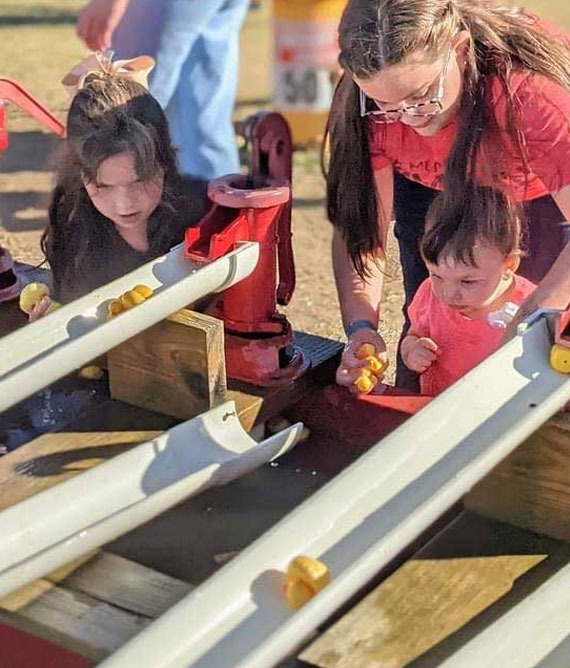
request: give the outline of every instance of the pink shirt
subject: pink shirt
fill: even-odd
[[[431,278],[427,278],[421,285],[408,309],[408,313],[414,333],[420,336],[432,338],[442,352],[436,360],[420,377],[421,394],[436,396],[476,366],[499,347],[504,334],[504,330],[491,327],[485,319],[473,320],[452,309],[439,300],[433,292]],[[515,276],[515,284],[508,296],[508,301],[520,305],[536,286],[522,276]]]

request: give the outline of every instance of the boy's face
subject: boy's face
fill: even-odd
[[[513,276],[519,264],[519,257],[517,253],[505,258],[497,248],[486,245],[477,245],[474,249],[475,266],[455,261],[448,257],[442,257],[437,265],[426,263],[432,281],[433,289],[437,297],[449,307],[457,310],[467,317],[478,317],[511,285]]]
[[[130,153],[121,153],[110,157],[102,162],[99,166],[95,182],[84,182],[88,195],[99,212],[113,222],[117,228],[125,230],[132,230],[146,226],[148,219],[158,205],[162,197],[164,177],[162,173],[158,173],[153,179],[143,182],[139,179],[135,166],[134,156]]]

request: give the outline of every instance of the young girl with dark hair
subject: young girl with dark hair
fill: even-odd
[[[516,273],[521,259],[521,220],[517,207],[511,204],[500,191],[485,187],[475,187],[465,204],[455,202],[447,194],[438,195],[427,213],[426,230],[420,247],[429,275],[419,287],[408,309],[410,327],[401,344],[402,359],[407,368],[420,374],[420,386],[423,394],[435,396],[468,372],[499,347],[508,317],[489,319],[509,306],[506,315],[510,315],[535,289],[534,284]]]
[[[205,202],[202,197],[192,199],[185,194],[184,185],[178,171],[165,116],[159,104],[140,83],[115,73],[95,72],[86,77],[81,88],[74,97],[69,110],[67,125],[66,153],[60,167],[49,212],[49,223],[42,239],[42,247],[53,272],[53,297],[60,302],[71,301],[161,255],[183,240],[184,230],[195,223],[203,212]],[[46,308],[46,300],[38,308],[40,312]]]
[[[340,369],[349,369],[358,364],[353,352],[366,341],[381,351],[386,349],[377,331],[388,228],[393,215],[403,271],[407,308],[428,272],[419,250],[427,209],[439,190],[446,190],[453,202],[465,202],[470,184],[493,185],[522,204],[528,233],[528,253],[521,263],[520,273],[539,285],[519,310],[521,318],[539,307],[566,307],[570,298],[570,218],[570,58],[566,36],[527,12],[505,6],[494,0],[349,0],[340,25],[340,61],[345,73],[337,89],[328,124],[330,155],[327,179],[327,213],[334,226],[333,262],[348,344]],[[414,389],[417,381],[399,359],[397,383]]]

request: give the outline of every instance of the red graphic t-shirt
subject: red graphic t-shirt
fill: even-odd
[[[511,193],[520,201],[531,200],[549,193],[553,194],[570,183],[570,92],[547,78],[526,71],[512,73],[509,86],[520,110],[518,114],[519,131],[524,145],[528,166],[524,165],[519,153],[507,130],[507,99],[499,80],[495,77],[488,90],[488,105],[494,112],[499,135],[485,137],[478,155],[476,171],[480,184],[498,186]],[[422,136],[401,122],[379,124],[369,119],[369,138],[372,166],[376,171],[392,163],[395,170],[410,179],[431,188],[441,189],[445,163],[457,135],[457,120],[453,120],[436,135],[429,137]],[[550,34],[556,32],[541,23],[543,30]],[[557,30],[556,36],[569,37]]]
[[[431,278],[427,278],[419,287],[408,309],[408,313],[414,333],[422,337],[431,338],[438,346],[441,352],[434,363],[420,376],[420,385],[422,394],[436,396],[498,349],[504,336],[504,330],[492,327],[485,319],[472,320],[444,304],[433,292]],[[506,298],[518,306],[535,290],[535,285],[517,274],[514,285]]]

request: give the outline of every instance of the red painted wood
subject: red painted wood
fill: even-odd
[[[4,624],[0,624],[0,668],[90,668],[95,665],[93,661],[58,646],[48,641]]]

